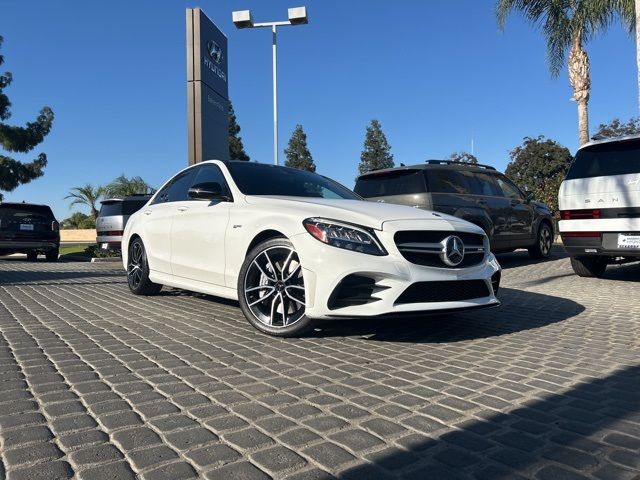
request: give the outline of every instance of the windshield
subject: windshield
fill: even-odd
[[[272,165],[244,162],[228,162],[228,168],[236,184],[242,193],[246,195],[274,195],[304,197],[311,197],[331,199],[348,199],[361,200],[358,196],[350,190],[334,181],[320,175],[306,171]]]
[[[607,143],[596,145],[579,150],[574,161],[571,165],[567,174],[566,180],[604,176],[635,174],[640,173],[640,139],[628,141]]]

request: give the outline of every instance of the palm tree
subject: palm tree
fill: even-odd
[[[65,199],[72,199],[70,207],[77,204],[80,205],[85,205],[89,207],[91,218],[95,221],[97,217],[98,213],[97,203],[103,194],[103,187],[94,187],[88,183],[80,187],[73,187]]]
[[[519,11],[533,24],[540,25],[547,42],[547,56],[552,77],[557,77],[565,63],[565,59],[568,51],[568,61],[567,61],[569,80],[574,93],[573,99],[578,104],[579,141],[581,145],[589,141],[588,115],[588,104],[591,86],[589,58],[584,45],[597,34],[606,29],[618,15],[625,16],[631,0],[498,0],[496,8],[498,23],[503,29],[507,16],[514,11]]]
[[[104,195],[108,197],[114,197],[119,198],[137,194],[142,194],[153,193],[154,189],[139,176],[128,178],[123,174],[104,187]]]

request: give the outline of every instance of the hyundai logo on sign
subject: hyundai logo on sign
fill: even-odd
[[[215,41],[209,40],[206,45],[206,55],[203,55],[203,65],[216,75],[223,81],[226,83],[227,79],[226,74],[218,65],[225,66],[221,65],[224,58],[223,50]]]
[[[217,43],[212,40],[210,40],[207,45],[207,51],[209,55],[215,62],[215,63],[220,64],[223,58],[223,53],[221,47]]]

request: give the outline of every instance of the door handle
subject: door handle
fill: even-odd
[[[146,215],[149,215],[153,212],[150,210],[145,210],[143,213]]]
[[[189,209],[189,207],[187,206],[180,206],[179,208],[178,206],[178,211],[183,212]]]

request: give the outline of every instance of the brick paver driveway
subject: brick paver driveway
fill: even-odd
[[[445,479],[449,478],[632,479],[640,467],[640,266],[613,267],[606,280],[577,279],[559,250],[552,261],[531,264],[523,253],[500,258],[505,267],[501,308],[440,318],[386,322],[353,321],[327,324],[308,338],[282,340],[261,335],[248,326],[235,303],[169,290],[152,299],[131,296],[118,265],[0,260],[0,424],[1,476],[13,479],[64,478],[188,478],[240,479],[277,478],[298,479],[353,478]]]

